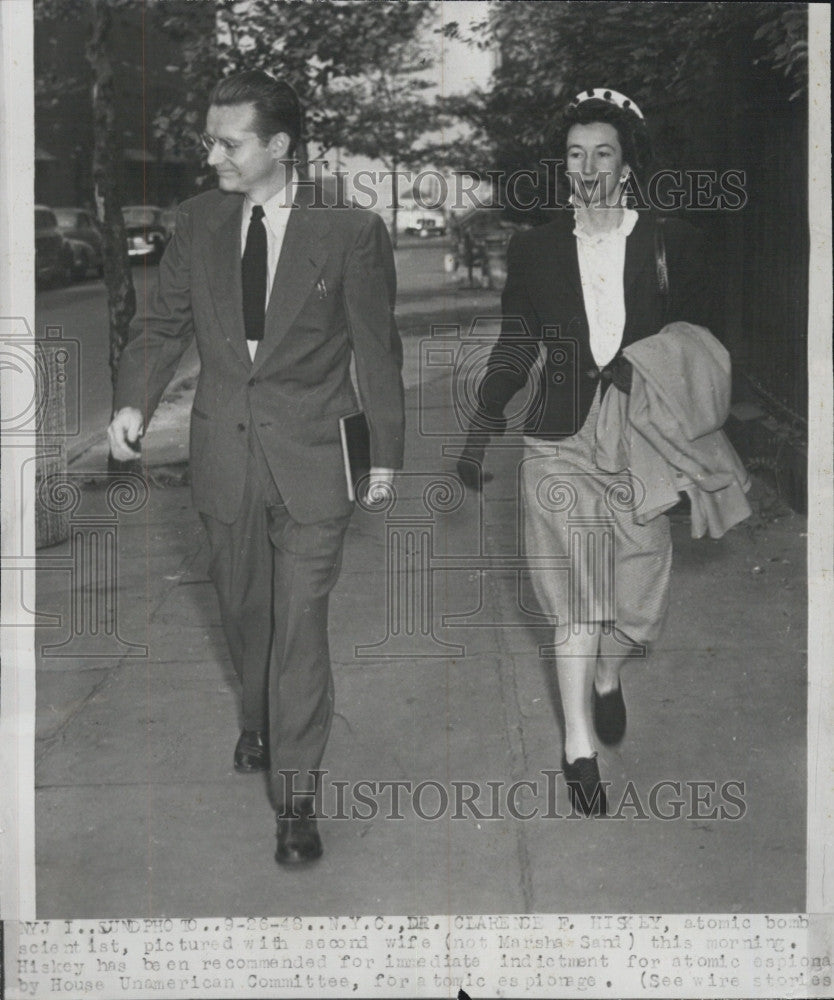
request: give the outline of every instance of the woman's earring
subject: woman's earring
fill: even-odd
[[[629,199],[630,192],[626,186],[630,176],[630,171],[626,170],[622,175],[620,181],[620,188],[621,188],[619,201],[621,206],[628,207],[630,198]]]

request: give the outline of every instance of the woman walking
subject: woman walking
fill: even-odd
[[[624,736],[627,718],[620,673],[625,664],[658,636],[667,603],[671,560],[669,520],[662,515],[640,524],[623,493],[640,498],[640,483],[601,471],[594,461],[598,416],[606,392],[630,392],[631,367],[622,350],[657,333],[670,320],[707,325],[707,282],[703,275],[704,251],[696,231],[676,218],[659,223],[650,213],[627,207],[625,193],[647,180],[649,140],[643,115],[633,101],[615,91],[599,89],[581,93],[564,113],[562,140],[573,210],[560,212],[553,222],[516,235],[508,248],[508,277],[502,300],[503,325],[478,392],[479,411],[458,471],[472,485],[490,433],[505,429],[504,409],[513,395],[532,378],[536,386],[524,421],[524,458],[520,476],[524,519],[524,542],[536,595],[544,611],[556,619],[555,660],[565,719],[563,768],[574,808],[588,815],[605,814],[606,802],[597,759],[597,744],[617,745]],[[537,557],[562,557],[570,571],[535,569]],[[519,336],[519,317],[527,330]]]

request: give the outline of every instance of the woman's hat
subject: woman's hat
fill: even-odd
[[[604,88],[596,88],[583,91],[574,98],[568,108],[574,108],[590,100],[601,100],[616,106],[624,110],[632,112],[643,121],[644,117],[637,105],[631,99],[616,91]]]

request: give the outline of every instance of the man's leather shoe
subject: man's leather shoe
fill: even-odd
[[[592,707],[595,730],[601,742],[608,746],[614,746],[622,742],[626,729],[626,709],[623,696],[621,680],[614,691],[602,695],[598,693],[595,684],[592,691]]]
[[[279,814],[277,821],[277,846],[275,858],[278,863],[287,866],[303,865],[319,859],[324,852],[315,817],[306,811],[299,811],[299,815],[286,817]]]
[[[570,797],[572,809],[586,816],[607,816],[607,799],[604,785],[601,780],[596,753],[591,757],[581,757],[569,764],[563,756],[562,765]]]
[[[264,732],[257,730],[245,730],[241,732],[236,746],[234,756],[234,769],[239,772],[246,773],[268,770],[269,766],[269,751]]]

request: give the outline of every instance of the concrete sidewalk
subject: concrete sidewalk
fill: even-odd
[[[116,635],[95,623],[109,620],[99,592],[72,573],[69,545],[41,551],[38,610],[61,619],[38,629],[39,664],[36,769],[38,916],[495,912],[802,911],[805,874],[805,523],[757,484],[754,517],[719,541],[690,539],[686,521],[674,522],[675,560],[672,601],[663,637],[646,661],[635,662],[624,677],[630,729],[621,748],[601,754],[612,801],[619,803],[631,779],[644,806],[657,782],[744,781],[745,814],[735,821],[702,818],[712,806],[695,807],[701,819],[633,819],[636,809],[625,807],[623,820],[531,819],[462,817],[421,820],[404,794],[400,819],[386,819],[390,795],[378,796],[378,816],[323,823],[326,856],[308,872],[283,871],[273,862],[274,826],[262,777],[237,775],[230,764],[239,726],[238,697],[206,568],[207,546],[181,474],[192,386],[183,384],[161,410],[144,444],[153,476],[148,498],[121,496],[116,519],[90,456],[73,470],[89,480],[82,499],[87,536],[115,538]],[[440,370],[419,384],[419,338],[406,337],[409,376],[407,473],[399,479],[397,507],[388,513],[356,511],[348,533],[343,572],[330,606],[337,713],[324,764],[329,781],[436,781],[452,795],[463,781],[479,783],[481,812],[491,813],[486,782],[539,781],[539,795],[519,794],[518,809],[545,808],[543,770],[560,768],[561,740],[552,662],[538,655],[550,632],[536,623],[526,583],[512,563],[487,569],[482,557],[516,554],[515,447],[495,447],[487,456],[494,475],[482,498],[449,496],[430,485],[451,464],[432,428],[452,431],[449,372]],[[426,786],[418,807],[429,816],[439,809],[438,786]],[[556,777],[556,808],[568,812],[565,785]],[[686,817],[695,793],[683,785]]]

